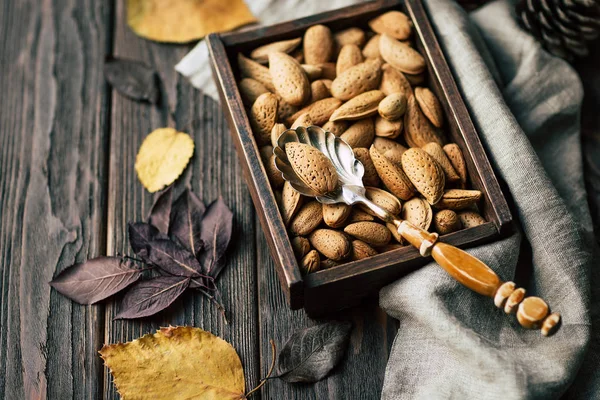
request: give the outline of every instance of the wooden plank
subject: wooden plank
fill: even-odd
[[[200,327],[226,339],[234,346],[240,355],[249,387],[258,379],[258,333],[257,324],[255,242],[246,238],[254,238],[254,212],[222,111],[216,103],[205,97],[174,71],[173,67],[192,47],[154,43],[138,37],[125,25],[125,2],[118,2],[115,14],[115,36],[114,55],[143,61],[157,70],[163,82],[163,101],[159,106],[137,103],[113,92],[112,101],[110,157],[108,240],[108,254],[121,253],[130,254],[127,238],[127,222],[145,220],[155,197],[147,192],[138,181],[134,170],[135,156],[145,136],[156,128],[170,126],[189,133],[193,136],[196,148],[192,163],[176,186],[178,194],[187,184],[207,203],[221,195],[234,213],[234,232],[228,258],[228,265],[219,278],[218,282],[228,314],[230,325],[225,325],[217,309],[199,293],[190,291],[167,310],[151,318],[129,321],[112,321],[118,307],[114,304],[106,308],[106,343],[129,341],[163,326],[188,325]],[[110,375],[105,369],[104,398],[119,398]]]
[[[355,308],[328,315],[318,321],[310,319],[303,310],[293,311],[288,308],[281,288],[278,282],[272,258],[269,254],[264,234],[260,231],[257,235],[257,251],[259,307],[261,366],[261,376],[265,375],[271,362],[272,357],[269,339],[274,339],[279,351],[295,331],[322,322],[333,320],[353,321],[353,330],[346,358],[331,376],[313,385],[303,384],[289,384],[279,379],[274,379],[267,382],[261,391],[263,399],[328,399],[332,400],[343,399],[370,399],[379,398],[388,357],[397,329],[396,321],[388,316],[378,307],[376,298],[367,300],[361,305]]]
[[[110,32],[111,2],[63,0],[40,2],[4,1],[0,7],[1,62],[0,89],[2,96],[0,111],[0,262],[1,284],[0,319],[0,399],[46,398],[97,398],[101,396],[101,361],[96,353],[102,342],[103,306],[79,306],[55,291],[47,284],[59,271],[72,264],[104,253],[105,186],[108,137],[107,127],[108,97],[102,74],[103,58],[110,49]]]

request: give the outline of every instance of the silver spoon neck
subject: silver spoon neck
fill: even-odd
[[[376,214],[376,216],[385,222],[394,223],[396,218],[390,213],[370,200],[362,193],[356,191],[352,191],[353,195],[353,203],[361,203],[367,206],[372,212]]]

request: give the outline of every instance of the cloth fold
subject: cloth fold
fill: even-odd
[[[513,217],[518,225],[518,232],[505,240],[468,250],[487,264],[505,280],[513,280],[523,240],[531,246],[532,276],[527,291],[543,298],[564,317],[562,327],[553,337],[543,338],[538,331],[527,331],[521,328],[514,317],[507,316],[490,301],[464,288],[433,263],[386,287],[380,293],[380,305],[392,316],[400,320],[400,327],[388,362],[382,395],[382,399],[439,399],[454,398],[517,399],[556,399],[566,392],[582,365],[591,336],[590,307],[590,272],[592,265],[593,234],[583,179],[580,138],[580,113],[583,91],[577,74],[567,63],[547,54],[532,37],[519,27],[512,13],[513,5],[505,0],[497,1],[478,10],[469,18],[459,6],[449,0],[425,0],[427,8],[441,45],[495,170],[505,183],[514,204]],[[594,393],[595,382],[587,381],[585,390],[574,385],[572,393]]]

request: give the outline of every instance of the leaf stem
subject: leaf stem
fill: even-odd
[[[216,297],[207,292],[204,288],[200,288],[197,290],[200,290],[217,308],[220,312],[223,318],[226,325],[228,325],[229,324],[226,316],[226,311],[223,305],[218,301]]]
[[[266,377],[261,380],[258,386],[257,386],[245,395],[245,398],[247,398],[252,394],[260,389],[267,381],[270,377],[273,371],[275,365],[276,359],[276,347],[274,342],[271,338],[270,341],[272,352],[272,360],[271,365]]]

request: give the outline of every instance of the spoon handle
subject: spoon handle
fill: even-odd
[[[516,312],[519,323],[524,327],[530,329],[541,329],[543,335],[548,336],[558,329],[561,315],[557,313],[550,314],[548,304],[539,297],[525,297],[525,289],[515,287],[515,282],[503,282],[496,273],[480,260],[466,252],[449,244],[438,242],[438,235],[424,230],[407,221],[395,219],[393,223],[398,228],[398,233],[412,245],[420,250],[421,256],[430,256],[456,280],[470,289],[480,294],[493,298],[496,306],[503,309],[508,314]]]

